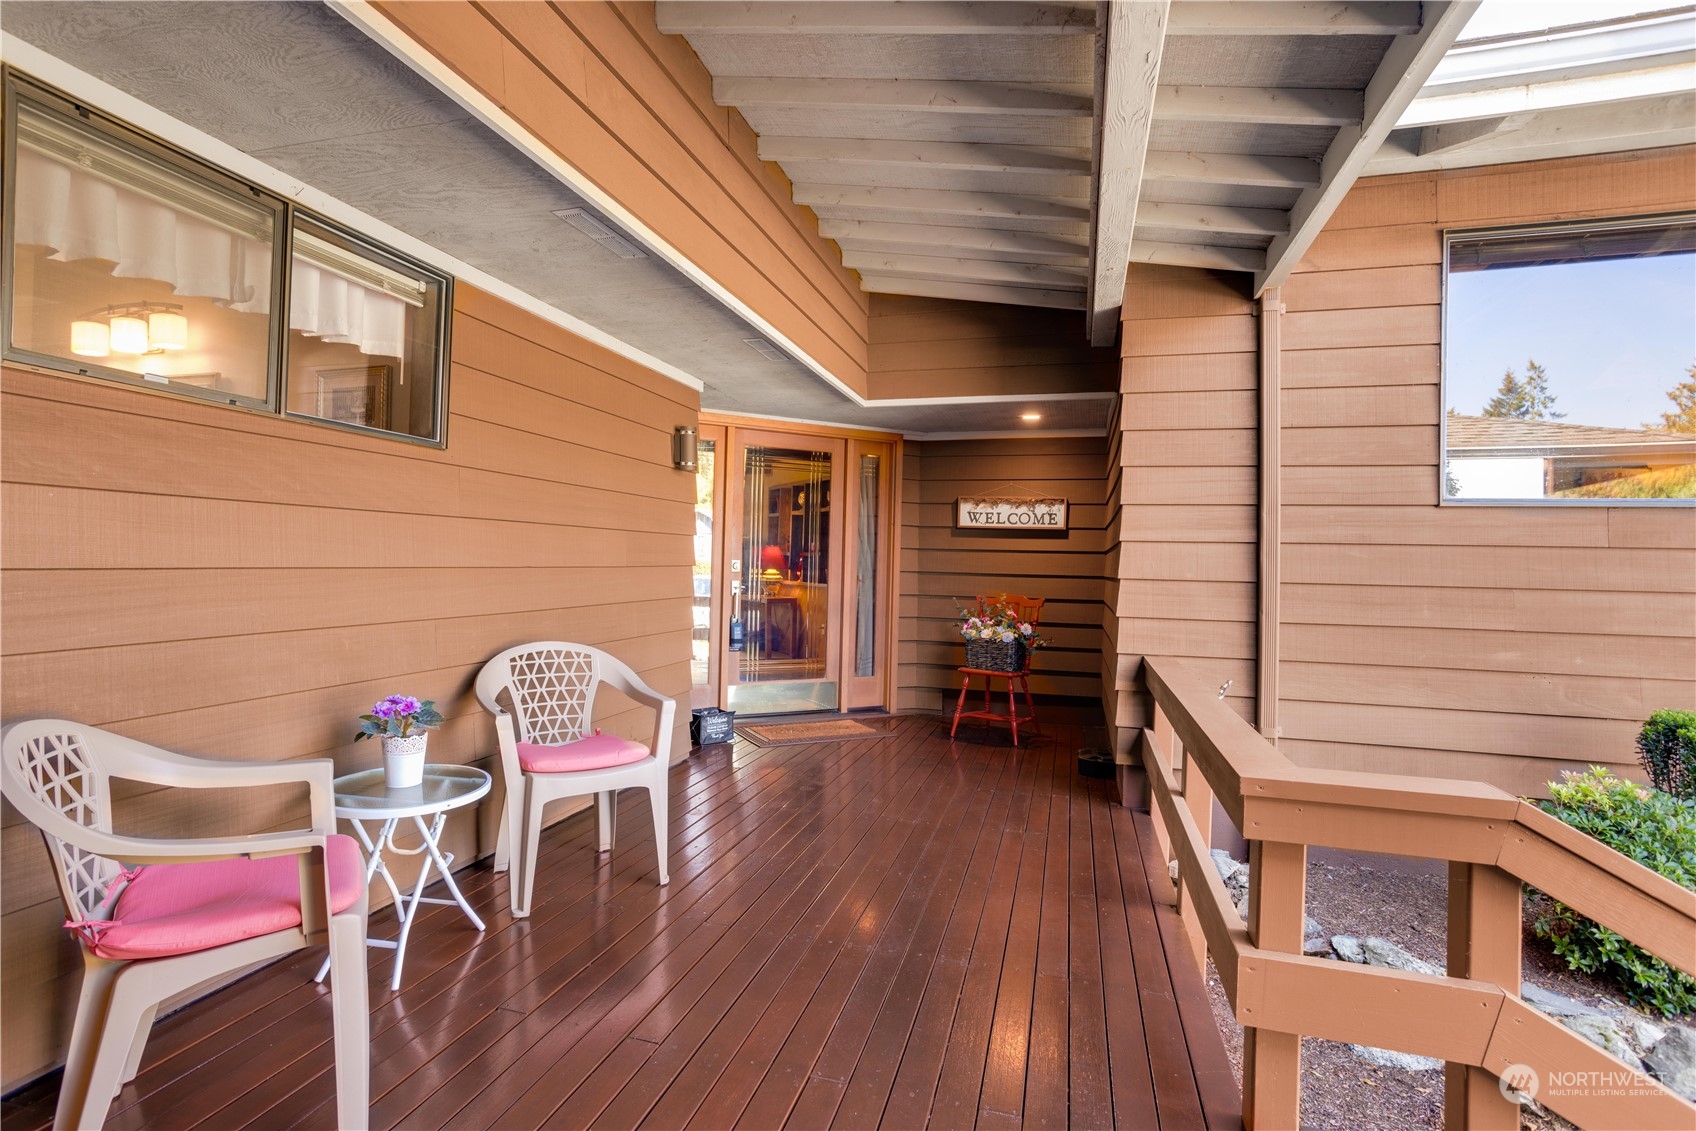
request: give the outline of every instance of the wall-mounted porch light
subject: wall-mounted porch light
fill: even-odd
[[[691,426],[679,426],[674,429],[673,442],[673,457],[674,465],[677,469],[692,472],[697,471],[697,429]]]

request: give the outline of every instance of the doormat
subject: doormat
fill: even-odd
[[[766,747],[805,744],[826,741],[844,741],[887,737],[889,733],[887,726],[872,726],[854,719],[833,719],[821,721],[765,724],[757,723],[740,724],[735,729],[739,735],[758,746]]]

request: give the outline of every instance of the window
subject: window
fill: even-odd
[[[297,210],[287,203],[10,74],[6,83],[6,225],[5,356],[10,360],[113,381],[434,443],[441,440],[440,392],[449,280],[436,272]]]
[[[1447,236],[1443,352],[1443,500],[1452,503],[1587,505],[1663,505],[1696,500],[1696,216],[1679,216],[1452,233]]]

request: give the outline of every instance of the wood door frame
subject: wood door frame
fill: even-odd
[[[721,706],[719,679],[724,647],[721,587],[724,583],[725,561],[725,542],[722,527],[725,507],[725,475],[728,430],[722,425],[700,422],[697,427],[697,443],[714,443],[714,461],[712,495],[712,518],[713,530],[710,549],[710,573],[707,669],[707,683],[698,686],[691,678],[690,703],[692,708]],[[694,597],[692,579],[690,600],[692,609]]]
[[[731,583],[747,575],[730,575],[731,538],[741,538],[742,481],[740,474],[732,487],[729,459],[749,432],[788,438],[803,437],[842,443],[845,470],[856,441],[887,445],[889,469],[884,478],[885,508],[879,531],[884,551],[879,557],[882,646],[878,650],[879,673],[873,678],[883,709],[893,709],[895,702],[899,631],[899,569],[901,546],[904,453],[903,438],[899,433],[704,412],[699,417],[700,435],[719,441],[714,502],[714,602],[710,638],[713,650],[709,663],[709,686],[717,705],[724,706],[728,692],[728,671],[724,661],[726,641],[723,635],[731,610]],[[851,586],[842,585],[833,597],[827,632],[835,632],[837,644],[828,648],[837,673],[839,705],[847,698],[853,643],[849,638]],[[848,540],[858,532],[849,530],[844,506],[841,537],[833,537],[831,569],[834,577],[844,577]],[[857,490],[853,507],[857,514]]]

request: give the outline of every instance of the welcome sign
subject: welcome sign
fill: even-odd
[[[1068,506],[1065,498],[1030,499],[1026,498],[976,498],[958,497],[955,528],[995,530],[1006,532],[1065,532],[1068,528]]]

